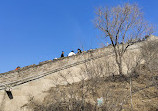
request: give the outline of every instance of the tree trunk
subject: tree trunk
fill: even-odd
[[[123,75],[123,71],[121,70],[123,70],[122,65],[122,57],[119,57],[119,65],[118,63],[119,70],[119,74],[122,75]]]
[[[120,75],[123,75],[122,68],[122,55],[120,54],[118,54],[118,52],[115,46],[114,49],[116,60],[116,62],[118,66],[118,70]]]

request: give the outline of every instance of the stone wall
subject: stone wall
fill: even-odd
[[[114,57],[113,48],[110,46],[102,48],[88,51],[74,56],[62,58],[60,58],[56,60],[46,61],[42,62],[37,65],[32,65],[24,67],[17,71],[10,71],[5,73],[1,73],[0,76],[0,111],[32,111],[23,105],[27,104],[30,100],[30,97],[34,97],[34,99],[38,101],[42,101],[47,94],[47,91],[52,87],[56,87],[56,85],[65,85],[69,82],[70,83],[77,82],[81,80],[80,77],[81,67],[85,67],[85,63],[89,63],[96,64],[97,62],[101,62],[103,63],[107,61],[109,61],[110,65],[114,67],[112,68],[111,69],[111,73],[117,72],[119,68],[115,67],[114,68],[115,61]],[[129,47],[128,51],[129,52],[125,54],[125,56],[124,62],[129,62],[133,64],[140,53],[139,48],[141,46],[142,42],[138,43],[134,45]],[[7,94],[5,90],[10,90],[12,94],[13,98],[14,99],[10,99]],[[128,68],[125,63],[124,64],[124,73],[127,73]],[[126,57],[130,57],[132,59],[128,60]],[[109,76],[109,74],[108,74],[104,76]],[[62,78],[61,76],[60,74],[62,74]],[[106,66],[105,69],[106,71]],[[66,77],[66,82],[65,80]]]

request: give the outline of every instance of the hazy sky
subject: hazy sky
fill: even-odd
[[[0,73],[12,70],[19,66],[23,67],[29,65],[34,64],[38,64],[39,62],[52,59],[56,57],[60,57],[61,51],[65,51],[65,56],[73,49],[76,53],[78,48],[83,48],[87,50],[91,48],[98,48],[101,41],[101,39],[97,39],[101,36],[93,23],[95,16],[95,8],[102,6],[107,6],[111,7],[119,4],[123,4],[124,2],[137,3],[144,12],[145,18],[156,26],[158,26],[158,0],[0,0]],[[154,35],[158,35],[157,31]]]

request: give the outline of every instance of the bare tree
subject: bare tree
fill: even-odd
[[[136,4],[129,4],[127,3],[122,6],[119,5],[110,9],[108,7],[104,8],[98,8],[96,12],[96,16],[95,23],[96,27],[104,33],[104,37],[110,40],[112,45],[114,49],[115,56],[116,62],[118,66],[119,70],[119,74],[123,75],[122,68],[122,58],[128,47],[133,44],[138,40],[144,37],[146,36],[144,35],[151,35],[153,31],[153,29],[152,25],[148,24],[147,21],[144,20],[143,15],[143,14],[139,8]]]

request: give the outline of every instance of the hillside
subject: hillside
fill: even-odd
[[[157,107],[158,101],[158,91],[157,87],[158,83],[157,79],[158,79],[157,73],[150,73],[147,69],[142,67],[141,65],[141,70],[137,70],[136,75],[132,75],[132,100],[133,106],[131,106],[130,89],[130,78],[131,77],[127,76],[122,77],[120,76],[100,77],[84,81],[72,84],[66,85],[67,86],[60,85],[55,88],[54,87],[50,88],[51,89],[47,91],[48,95],[45,97],[43,102],[41,103],[32,99],[30,99],[30,103],[24,105],[24,107],[28,107],[32,109],[34,109],[34,111],[80,111],[81,109],[85,111],[117,111],[129,111],[133,108],[133,111],[157,111],[158,109],[158,105]],[[101,98],[99,97],[103,97],[103,104],[99,107],[97,104],[97,98]]]

